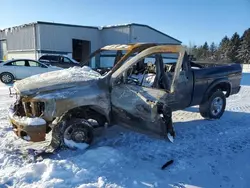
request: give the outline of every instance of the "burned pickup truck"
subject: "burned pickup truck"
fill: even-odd
[[[120,125],[145,134],[160,137],[165,139],[167,134],[173,133],[173,129],[169,129],[165,123],[172,116],[163,116],[160,107],[164,106],[168,107],[172,111],[184,109],[191,106],[199,105],[200,114],[207,119],[218,119],[223,115],[226,104],[226,98],[239,92],[242,73],[242,68],[240,64],[232,64],[224,66],[205,68],[190,61],[184,49],[179,45],[151,44],[147,43],[143,44],[113,45],[102,48],[99,52],[103,50],[115,50],[117,54],[114,59],[114,63],[111,69],[102,74],[85,67],[79,68],[72,68],[52,72],[34,76],[18,81],[13,85],[16,92],[17,98],[16,102],[10,107],[9,118],[14,131],[19,137],[28,141],[38,142],[45,140],[46,134],[52,131],[52,137],[51,146],[56,149],[60,146],[75,147],[81,145],[92,144],[95,127],[101,127],[106,124],[111,125]],[[98,62],[99,65],[102,60],[99,53],[95,52],[90,56],[89,63]],[[173,60],[176,55],[177,61]]]

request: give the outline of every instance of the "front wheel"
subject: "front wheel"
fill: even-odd
[[[60,138],[61,146],[63,146],[72,149],[81,149],[83,150],[89,147],[93,140],[93,129],[91,125],[87,120],[75,118],[71,120],[63,122],[62,123],[60,126],[60,134],[61,132]]]
[[[5,84],[9,84],[13,82],[14,78],[14,77],[11,73],[5,72],[0,75],[1,82]]]
[[[219,90],[217,90],[209,97],[207,101],[206,101],[200,105],[199,109],[201,116],[207,119],[219,119],[223,114],[225,110],[226,104],[226,98],[223,92]]]

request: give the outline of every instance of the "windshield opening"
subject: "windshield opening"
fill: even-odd
[[[126,54],[126,51],[108,50],[104,50],[96,54],[89,60],[89,66],[93,69],[111,68],[110,69]]]
[[[110,68],[110,69],[114,67],[115,63],[119,61],[127,52],[127,51],[106,50],[105,50],[94,55],[89,61],[89,66],[93,69],[99,69],[106,68],[104,69]],[[162,54],[162,57],[164,64],[172,63],[176,63],[178,58],[178,54],[168,53],[170,54]],[[139,53],[137,52],[128,57],[125,62],[129,60],[133,57]],[[151,56],[147,57],[150,58],[150,57]]]

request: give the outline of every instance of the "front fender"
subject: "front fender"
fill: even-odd
[[[35,99],[43,101],[47,104],[51,104],[48,106],[53,106],[53,113],[51,113],[52,118],[60,117],[61,116],[66,112],[78,107],[87,106],[94,106],[101,113],[107,117],[109,117],[110,111],[111,111],[110,96],[109,91],[102,88],[101,88],[96,84],[94,84],[94,85],[82,87],[83,88],[71,88],[59,90],[54,92],[45,94],[41,94],[35,97]]]

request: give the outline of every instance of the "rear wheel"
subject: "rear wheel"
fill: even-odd
[[[206,101],[200,105],[199,109],[201,116],[207,119],[219,119],[223,114],[225,110],[226,104],[226,98],[224,94],[221,90],[217,90],[209,97],[207,101]]]
[[[3,73],[2,73],[0,77],[1,81],[2,82],[6,84],[9,84],[13,82],[14,78],[14,77],[11,73],[5,72]]]

